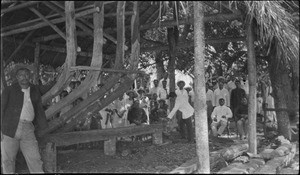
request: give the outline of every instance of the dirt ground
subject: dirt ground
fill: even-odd
[[[81,145],[81,148],[76,145],[62,148],[58,148],[57,163],[57,172],[60,173],[164,173],[169,172],[189,160],[195,157],[196,153],[196,147],[195,143],[189,143],[185,140],[180,138],[179,132],[173,132],[170,137],[164,139],[164,145],[159,146],[153,145],[151,139],[146,141],[117,141],[117,154],[114,156],[105,156],[103,150],[103,142],[98,142],[98,145],[89,144]],[[210,151],[221,149],[232,145],[237,138],[228,138],[225,136],[221,142],[221,146],[211,145],[210,147]],[[16,173],[29,173],[25,161],[21,159],[16,162]],[[298,153],[294,159],[299,163],[299,148]],[[125,156],[121,154],[128,153]]]

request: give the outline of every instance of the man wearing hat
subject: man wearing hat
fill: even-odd
[[[36,137],[34,132],[37,125],[38,131],[45,129],[48,125],[45,113],[43,109],[41,97],[41,92],[49,90],[37,86],[30,83],[31,78],[31,74],[29,69],[25,67],[22,67],[16,70],[16,77],[18,82],[4,89],[1,100],[2,100],[1,111],[1,154],[3,170],[3,173],[15,173],[15,160],[19,149],[21,149],[27,163],[30,173],[43,173],[42,162]]]
[[[177,111],[178,110],[182,112],[182,119],[180,123],[180,133],[183,138],[185,138],[184,127],[185,125],[187,129],[187,136],[188,142],[194,142],[193,132],[192,128],[192,117],[194,113],[194,108],[190,105],[189,101],[189,97],[187,92],[183,87],[185,86],[185,82],[183,81],[179,81],[178,80],[177,85],[179,89],[176,90],[176,96],[175,105],[174,107],[167,117],[167,118],[171,119]]]
[[[219,87],[215,90],[214,91],[214,102],[216,103],[212,105],[217,106],[221,105],[219,103],[219,99],[222,98],[225,100],[225,104],[224,105],[229,107],[230,105],[230,98],[228,90],[225,88],[224,87],[224,79],[223,77],[219,77],[218,83]]]
[[[225,102],[224,98],[220,98],[219,101],[220,106],[215,107],[211,115],[212,120],[213,120],[211,124],[211,128],[214,136],[221,136],[227,125],[227,122],[228,118],[232,118],[232,112],[229,107],[225,106]]]

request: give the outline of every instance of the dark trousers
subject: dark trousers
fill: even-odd
[[[180,133],[182,138],[186,138],[189,140],[187,141],[192,141],[193,139],[193,132],[192,117],[190,117],[186,119],[182,119],[182,117],[179,123],[180,131]]]

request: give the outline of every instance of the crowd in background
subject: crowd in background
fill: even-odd
[[[172,116],[176,116],[179,131],[182,137],[193,143],[194,136],[192,130],[194,123],[194,85],[190,84],[191,87],[187,87],[184,80],[178,80],[175,92],[170,92],[169,88],[170,80],[167,72],[161,80],[155,79],[151,82],[143,81],[136,81],[131,89],[113,102],[101,110],[91,115],[83,122],[78,122],[77,126],[75,130],[101,129],[123,127],[135,125],[162,123],[167,127]],[[221,136],[228,124],[229,119],[235,121],[239,136],[243,139],[247,138],[248,112],[248,101],[249,87],[247,77],[231,77],[227,79],[223,77],[218,77],[217,81],[206,81],[206,103],[209,128],[214,136]],[[257,93],[257,115],[260,120],[263,114],[262,106],[265,102],[269,108],[274,108],[274,100],[272,96],[272,90],[269,86],[267,94],[267,99],[263,103],[261,92]],[[73,90],[79,86],[84,77],[79,81],[72,81],[68,87],[58,96],[53,99],[51,103],[56,103],[61,99],[65,97]],[[79,103],[92,93],[88,92],[86,97],[80,97],[73,103],[63,108],[57,117],[63,114]],[[267,122],[276,122],[276,113],[273,111],[267,111]],[[175,107],[170,111],[170,98],[175,98]]]

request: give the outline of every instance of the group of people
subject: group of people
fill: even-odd
[[[87,129],[101,129],[158,123],[161,122],[166,126],[175,115],[178,120],[180,135],[190,142],[194,142],[193,124],[194,108],[194,90],[185,88],[185,81],[177,81],[176,92],[170,92],[169,87],[170,82],[167,72],[162,79],[153,81],[153,87],[148,90],[139,86],[128,91],[106,107],[92,115],[84,125],[88,125]],[[17,83],[4,89],[1,95],[2,101],[1,122],[1,152],[3,171],[5,173],[15,173],[15,161],[18,150],[21,149],[31,173],[35,172],[39,173],[43,172],[41,158],[35,134],[35,126],[39,131],[47,127],[47,122],[41,99],[43,92],[47,92],[48,88],[42,89],[41,86],[37,86],[30,83],[30,70],[26,68],[20,68],[16,72]],[[237,128],[241,139],[245,139],[247,135],[248,118],[247,89],[242,88],[242,82],[238,79],[226,83],[224,78],[220,77],[215,90],[211,84],[206,83],[206,96],[208,123],[214,136],[221,136],[228,123],[228,119],[234,117],[237,124]],[[59,98],[65,98],[71,91],[79,86],[80,82],[72,82],[70,88],[62,92]],[[170,99],[175,98],[175,104],[170,112]],[[266,102],[270,101],[270,105],[275,105],[272,100],[270,91]],[[84,99],[79,98],[72,105],[74,106]],[[69,108],[61,110],[60,115],[69,110]],[[262,103],[261,97],[258,97],[258,105]],[[55,98],[53,102],[57,102]],[[262,108],[258,107],[259,111]]]

